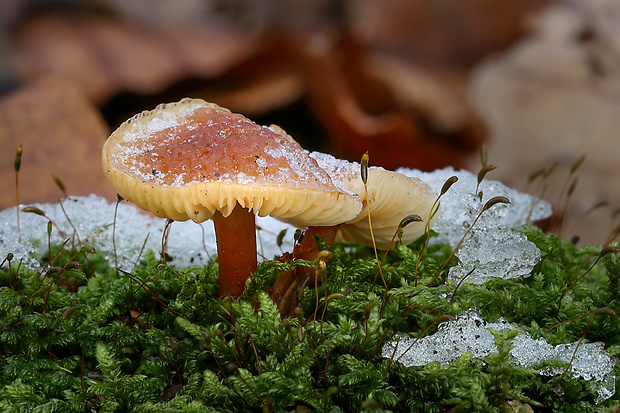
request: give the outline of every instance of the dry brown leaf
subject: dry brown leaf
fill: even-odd
[[[15,92],[0,97],[0,144],[3,149],[0,164],[0,170],[4,178],[0,182],[0,208],[15,206],[14,156],[19,145],[23,145],[23,153],[19,177],[19,198],[21,203],[53,202],[64,195],[52,179],[55,175],[62,181],[69,195],[87,195],[94,193],[104,196],[111,200],[115,199],[115,193],[101,172],[101,147],[108,134],[108,129],[96,108],[90,104],[75,85],[61,78],[44,77]]]

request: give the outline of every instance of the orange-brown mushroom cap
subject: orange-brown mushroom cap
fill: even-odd
[[[295,142],[267,127],[258,125],[241,115],[199,99],[184,99],[176,103],[160,105],[152,111],[146,111],[129,119],[113,132],[104,145],[102,155],[103,172],[122,197],[158,216],[180,221],[190,219],[201,222],[211,218],[217,210],[224,216],[228,216],[236,205],[263,216],[268,215],[311,225],[329,226],[353,219],[360,211],[362,207],[358,196],[335,185],[327,173]]]

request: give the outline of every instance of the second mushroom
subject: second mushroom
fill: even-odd
[[[361,166],[359,163],[346,161],[321,152],[311,152],[310,156],[330,177],[337,186],[358,195],[364,207],[356,217],[333,227],[315,227],[298,219],[292,220],[282,219],[298,226],[308,225],[309,229],[294,250],[292,257],[313,261],[319,252],[312,238],[314,234],[321,236],[330,245],[338,234],[346,241],[376,247],[382,250],[388,250],[398,235],[398,241],[408,245],[424,234],[437,216],[437,211],[432,211],[437,197],[428,185],[416,178],[412,178],[400,173],[377,167],[370,167],[367,171],[367,183],[362,182]],[[271,297],[277,304],[283,316],[291,315],[298,304],[299,298],[298,290],[313,281],[315,269],[306,267],[297,267],[294,272],[282,274],[276,281],[270,293]],[[402,219],[415,214],[420,220],[401,227]]]

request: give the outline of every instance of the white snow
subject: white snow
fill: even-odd
[[[34,258],[36,253],[46,252],[48,246],[47,227],[50,220],[53,224],[50,239],[53,244],[58,244],[68,239],[68,245],[92,245],[114,265],[117,260],[119,269],[131,270],[144,252],[150,250],[162,252],[162,239],[166,220],[147,214],[128,202],[119,203],[116,222],[114,216],[115,205],[102,198],[92,195],[85,197],[70,197],[55,204],[36,204],[32,205],[44,212],[46,217],[33,213],[20,212],[20,230],[18,234],[15,208],[9,208],[0,212],[0,260],[4,259],[8,253],[13,253],[15,262],[22,260],[24,266],[34,269],[40,266]],[[195,265],[208,264],[217,251],[212,220],[199,224],[192,221],[180,222],[173,222],[169,232],[166,253],[173,258],[170,264],[180,268]],[[271,259],[283,251],[292,250],[294,228],[271,217],[257,217],[257,225],[261,228],[257,233],[257,242],[259,253],[259,259]],[[288,229],[283,241],[282,249],[276,245],[277,236],[283,229]]]
[[[402,336],[384,345],[382,355],[406,366],[422,366],[435,361],[446,364],[457,360],[466,353],[470,353],[471,357],[481,359],[498,352],[493,336],[489,330],[515,329],[515,327],[502,318],[492,323],[484,321],[477,312],[471,310],[459,315],[456,319],[439,324],[437,330],[434,334],[419,338],[406,337]],[[535,339],[527,332],[521,332],[513,340],[513,347],[510,352],[512,362],[517,365],[530,368],[545,361],[558,360],[571,365],[567,373],[574,377],[580,377],[587,381],[592,381],[591,386],[598,394],[596,403],[606,400],[615,393],[615,380],[614,367],[617,360],[603,349],[603,343],[573,343],[554,346],[548,343],[543,338]],[[539,370],[539,374],[549,376],[562,375],[567,368],[547,367]]]
[[[428,184],[435,192],[440,193],[445,182],[452,176],[459,178],[440,199],[441,213],[432,228],[439,235],[430,241],[434,243],[447,243],[455,249],[463,241],[455,255],[459,260],[459,264],[449,270],[449,279],[457,284],[467,275],[466,282],[482,283],[490,277],[512,278],[529,276],[531,270],[540,259],[540,251],[525,235],[513,228],[533,223],[550,216],[552,211],[549,203],[534,196],[517,191],[497,181],[485,179],[478,185],[477,176],[468,171],[446,168],[428,173],[411,169],[401,168],[396,171],[412,177],[417,177]],[[481,213],[486,202],[497,195],[509,198],[510,204],[498,203]],[[467,232],[474,222],[471,232]],[[482,191],[482,197],[477,193]]]

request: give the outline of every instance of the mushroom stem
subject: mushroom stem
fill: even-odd
[[[270,296],[276,303],[283,318],[288,317],[293,315],[295,308],[299,303],[298,291],[308,284],[314,282],[315,272],[315,267],[309,267],[299,266],[293,271],[289,271],[281,273],[276,280],[271,290]],[[299,243],[295,245],[293,253],[285,256],[283,260],[301,259],[309,261],[315,260],[320,251],[313,236],[318,235],[323,238],[330,247],[333,243],[338,230],[338,226],[309,226],[305,232]]]
[[[294,250],[295,258],[298,258],[310,261],[314,260],[320,251],[313,236],[317,235],[324,239],[327,245],[331,246],[335,239],[338,230],[338,226],[331,226],[327,227],[323,226],[312,226],[308,227],[299,243]],[[297,267],[300,268],[309,268],[307,267]]]
[[[229,216],[225,217],[218,211],[213,216],[218,250],[219,272],[219,297],[229,296],[237,298],[243,293],[247,279],[257,268],[256,250],[255,217],[253,213],[248,210],[237,205]]]

